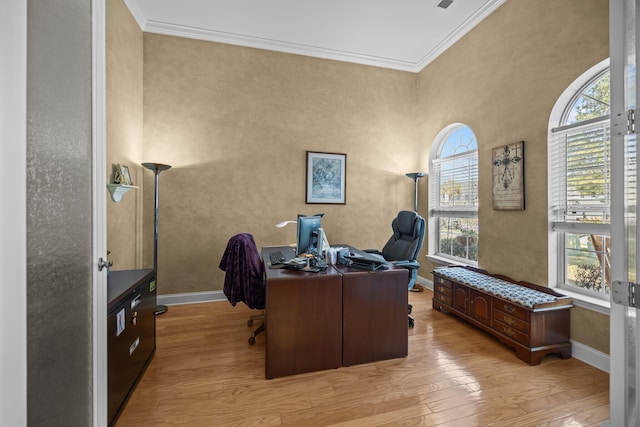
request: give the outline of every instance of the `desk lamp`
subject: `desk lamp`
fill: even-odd
[[[154,270],[156,277],[156,287],[158,278],[157,272],[158,268],[157,262],[158,232],[158,223],[159,201],[159,176],[160,172],[170,169],[170,165],[155,163],[142,163],[142,166],[154,172],[155,176],[155,191],[154,214]],[[156,305],[155,315],[159,315],[165,313],[168,309],[168,307],[164,305]]]
[[[288,221],[284,221],[279,223],[275,225],[275,227],[280,228],[282,228],[289,224],[294,224],[298,222],[296,221],[290,220]]]
[[[414,206],[414,211],[417,212],[418,210],[418,183],[419,179],[427,175],[423,172],[416,172],[414,173],[407,173],[406,176],[414,180],[415,184]]]
[[[275,225],[275,227],[280,228],[282,228],[289,224],[297,224],[297,221],[291,220],[287,220],[289,221],[284,221],[279,223]],[[318,213],[311,216],[316,216],[323,217],[324,215],[324,213]]]

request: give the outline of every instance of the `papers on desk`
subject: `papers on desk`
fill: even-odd
[[[374,257],[370,257],[359,254],[351,254],[346,257],[349,261],[348,266],[350,267],[371,270],[388,269],[388,264],[385,260]]]
[[[291,259],[283,262],[284,265],[291,268],[295,268],[300,269],[307,266],[308,259],[306,258],[293,258]]]

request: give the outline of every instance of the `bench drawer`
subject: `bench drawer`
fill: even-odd
[[[447,296],[443,294],[435,294],[434,297],[434,299],[441,302],[446,305],[450,307],[452,306],[452,300],[451,296]]]
[[[498,321],[501,323],[514,328],[527,334],[529,330],[529,323],[523,320],[517,318],[500,310],[494,309],[493,313],[493,317],[494,321]]]
[[[518,330],[511,326],[509,326],[497,321],[494,321],[493,329],[517,342],[526,346],[529,346],[529,336],[526,334]]]
[[[437,284],[435,285],[434,286],[434,291],[438,294],[444,295],[450,298],[452,297],[452,290],[450,286],[448,287],[441,284]]]
[[[439,287],[439,286],[451,289],[452,286],[451,281],[440,276],[434,276],[434,287]]]
[[[493,307],[498,310],[502,311],[502,312],[511,316],[529,322],[529,313],[525,308],[498,298],[494,298],[494,303]]]

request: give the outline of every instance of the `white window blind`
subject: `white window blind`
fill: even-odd
[[[610,131],[609,116],[585,124],[566,126],[554,129],[551,136],[548,163],[551,171],[550,194],[552,201],[550,214],[556,223],[593,223],[608,224],[610,220]]]
[[[477,211],[478,201],[478,161],[477,150],[433,161],[432,166],[435,170],[432,176],[436,176],[437,180],[432,180],[431,185],[432,194],[437,195],[434,199],[435,203],[431,211],[431,215],[445,216],[449,215],[465,217]]]

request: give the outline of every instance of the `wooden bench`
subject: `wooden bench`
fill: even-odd
[[[503,343],[515,349],[517,357],[533,366],[539,364],[544,356],[551,353],[558,354],[562,359],[571,357],[570,328],[570,308],[573,307],[571,299],[556,292],[549,288],[522,281],[516,282],[506,276],[489,274],[485,271],[470,267],[453,266],[433,269],[434,284],[433,308],[444,313],[449,312],[462,318],[496,337]]]

